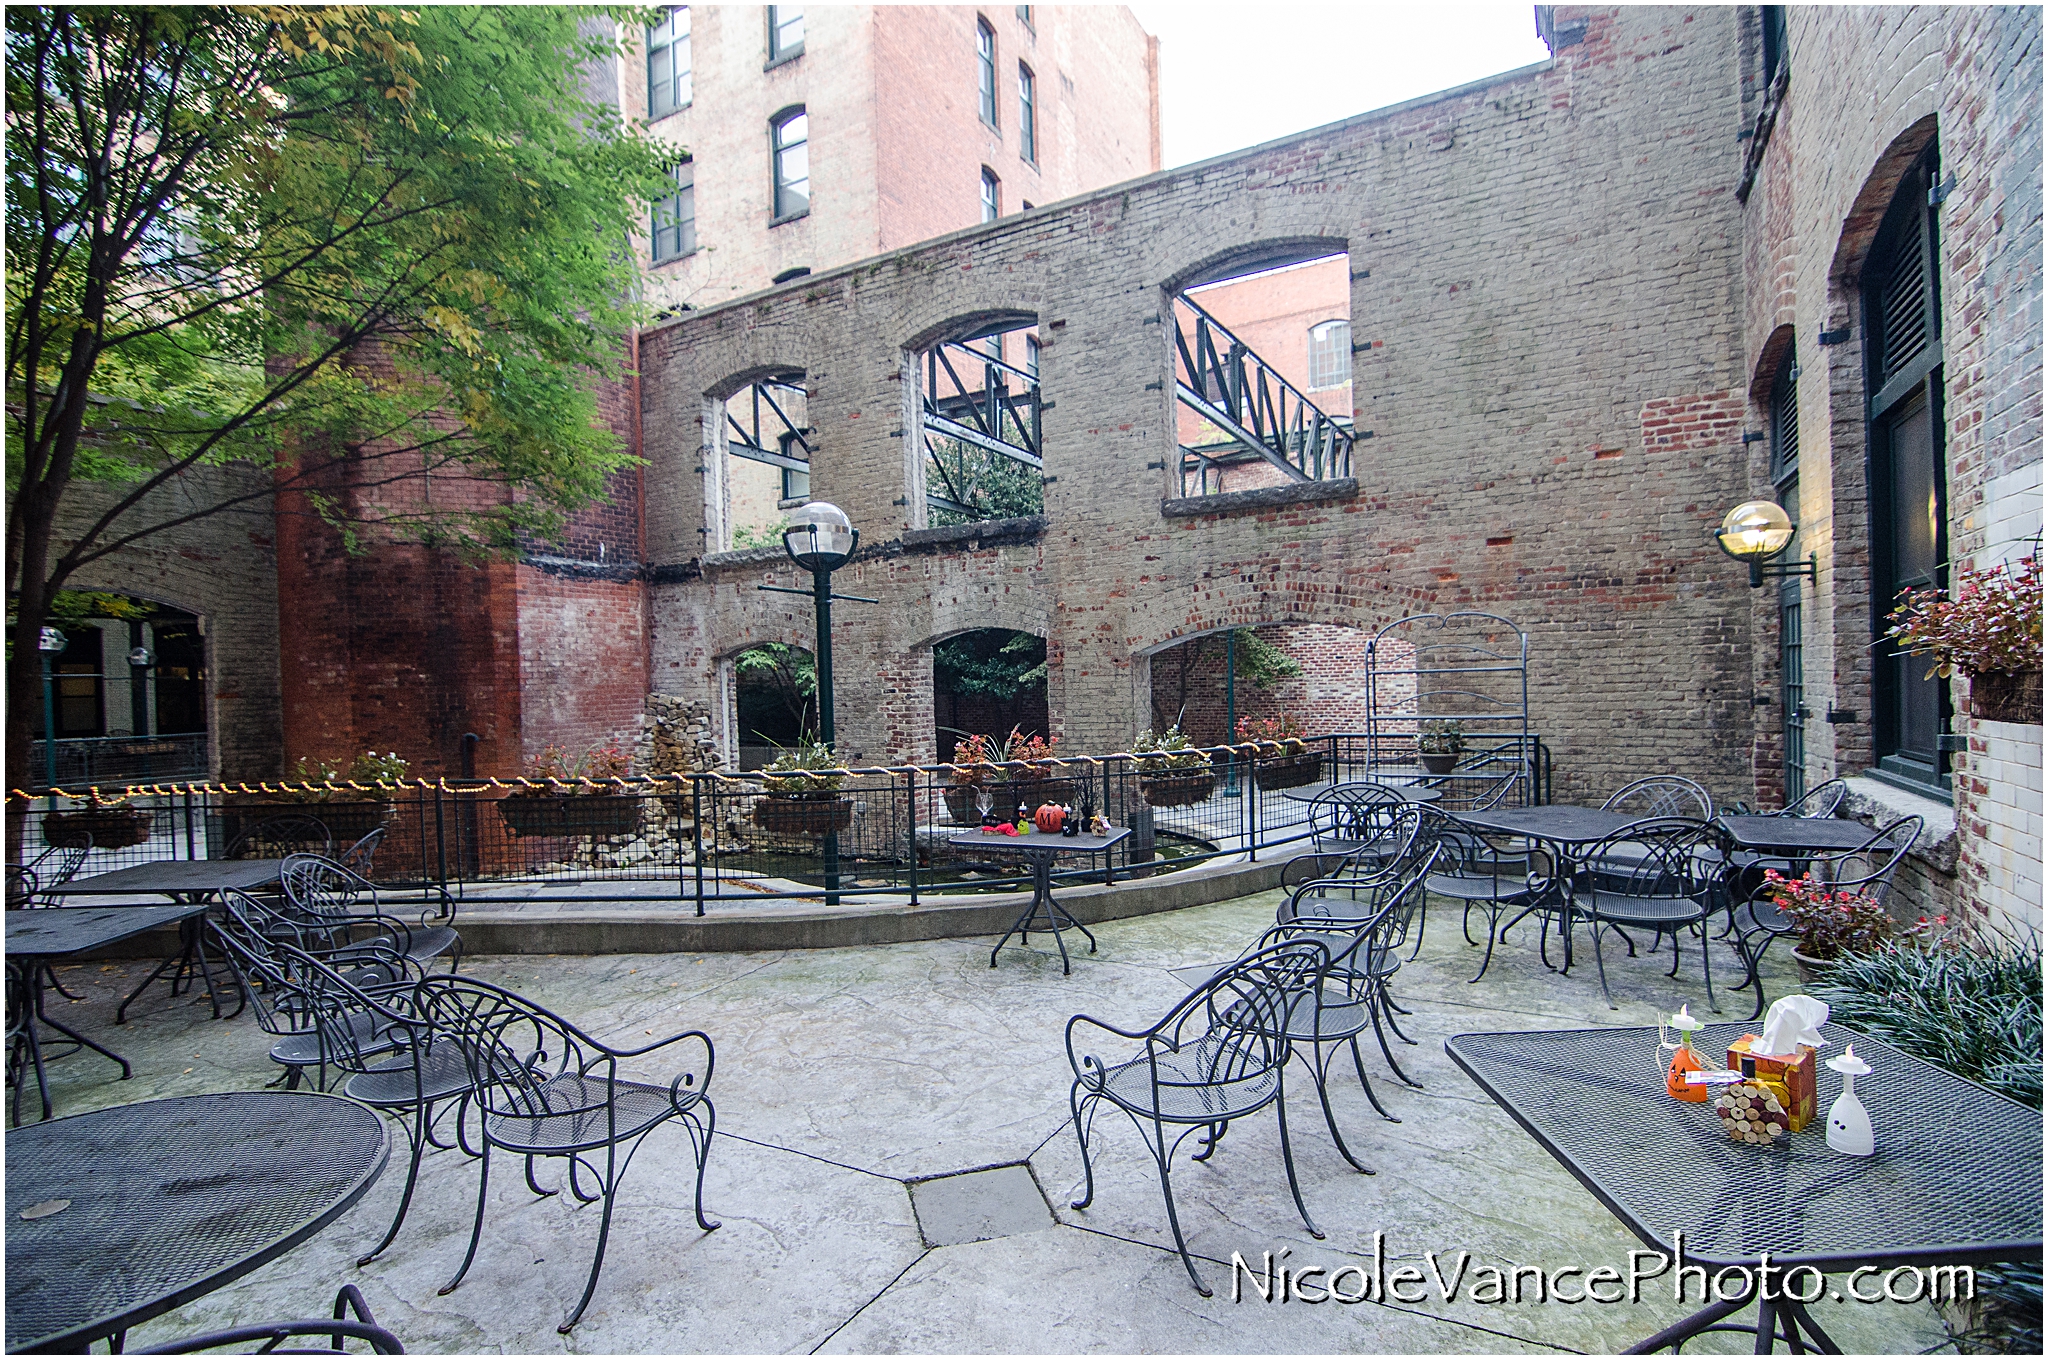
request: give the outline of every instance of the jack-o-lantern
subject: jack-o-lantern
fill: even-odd
[[[1040,806],[1035,815],[1034,822],[1039,831],[1048,834],[1055,834],[1059,833],[1066,819],[1065,809],[1059,805],[1048,803]]]

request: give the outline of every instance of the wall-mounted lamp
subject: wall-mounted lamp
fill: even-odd
[[[1786,550],[1798,529],[1782,507],[1773,502],[1761,500],[1742,503],[1729,512],[1719,527],[1711,532],[1725,554],[1749,566],[1751,588],[1760,588],[1766,577],[1781,578],[1803,577],[1817,582],[1817,557],[1810,554],[1805,562],[1766,567],[1765,563]]]

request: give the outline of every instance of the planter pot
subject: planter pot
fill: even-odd
[[[1806,954],[1795,947],[1791,952],[1803,985],[1812,985],[1824,978],[1833,961],[1820,959]]]
[[[1324,756],[1320,753],[1305,753],[1289,757],[1259,762],[1254,765],[1254,778],[1258,788],[1263,791],[1291,788],[1314,783],[1321,779]]]
[[[2034,669],[2026,671],[1987,671],[1970,677],[1969,703],[1972,716],[1992,721],[2039,725],[2043,719],[2042,670]]]
[[[850,825],[854,809],[852,800],[833,794],[768,794],[755,804],[752,818],[761,829],[780,834],[824,835],[844,830]]]
[[[1459,753],[1425,753],[1419,753],[1418,759],[1425,771],[1433,775],[1447,775],[1452,773],[1459,758]]]
[[[1147,804],[1156,808],[1189,806],[1205,801],[1213,792],[1217,777],[1211,769],[1195,772],[1140,776],[1141,792]]]
[[[43,820],[43,837],[46,844],[55,847],[113,849],[130,847],[141,844],[149,838],[155,815],[148,809],[118,808],[47,814]]]
[[[313,818],[325,827],[336,851],[343,850],[390,821],[395,810],[391,804],[367,801],[231,803],[223,812],[224,834],[230,843],[269,820],[285,818]]]
[[[976,805],[978,791],[984,787],[990,792],[992,810],[1001,822],[1011,820],[1018,804],[1026,804],[1033,810],[1045,803],[1067,803],[1073,801],[1078,791],[1077,781],[1069,779],[1047,779],[979,785],[957,784],[942,787],[941,792],[952,820],[959,825],[979,825],[979,815]]]
[[[498,801],[501,816],[513,834],[524,837],[551,836],[621,836],[634,834],[639,828],[642,800],[636,796],[618,795],[547,796],[515,795]]]

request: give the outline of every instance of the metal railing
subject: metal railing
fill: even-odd
[[[59,786],[120,785],[167,780],[204,779],[209,772],[208,735],[204,732],[155,736],[118,736],[87,738],[61,738],[52,743],[36,738],[32,748],[33,773]],[[47,769],[54,753],[54,772]]]
[[[1231,441],[1231,445],[1181,446],[1182,495],[1208,494],[1212,472],[1229,458],[1222,450],[1232,447],[1268,461],[1296,483],[1350,478],[1355,435],[1350,426],[1325,411],[1192,299],[1181,294],[1173,299],[1176,395],[1179,401]]]
[[[445,779],[396,785],[151,785],[132,792],[147,817],[107,822],[118,844],[96,843],[80,875],[156,860],[280,855],[296,849],[342,851],[379,826],[385,832],[372,868],[379,885],[433,905],[666,903],[701,914],[720,904],[809,906],[862,899],[915,905],[932,897],[1019,890],[1030,882],[1018,859],[962,852],[950,839],[979,827],[982,790],[1000,821],[1049,801],[1090,807],[1134,833],[1106,855],[1062,865],[1061,880],[1117,882],[1225,859],[1254,860],[1310,838],[1310,801],[1321,786],[1373,777],[1429,784],[1446,810],[1546,799],[1548,754],[1532,737],[1520,773],[1503,786],[1500,757],[1442,776],[1372,763],[1367,734],[1341,732],[1307,739],[1298,753],[1270,743],[1205,748],[1208,767],[1162,772],[1129,753],[1007,766],[901,765],[822,773],[815,793],[795,796],[769,789],[761,773],[706,773],[567,784]],[[25,859],[81,828],[79,818],[101,815],[61,788],[40,794],[16,790],[8,810],[27,819],[19,842]]]

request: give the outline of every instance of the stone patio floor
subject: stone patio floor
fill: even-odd
[[[1277,892],[1094,927],[1102,947],[1065,978],[1045,936],[988,967],[988,942],[955,940],[851,949],[699,955],[475,958],[464,971],[518,990],[622,1045],[699,1026],[716,1040],[718,1125],[705,1190],[716,1233],[695,1228],[687,1138],[674,1125],[655,1131],[624,1182],[602,1280],[582,1324],[566,1339],[554,1329],[583,1286],[600,1208],[535,1197],[501,1159],[476,1265],[456,1293],[435,1294],[460,1259],[474,1203],[477,1169],[457,1152],[429,1153],[406,1226],[384,1257],[360,1270],[352,1262],[382,1234],[403,1185],[405,1137],[394,1127],[392,1164],[362,1203],[290,1255],[129,1335],[132,1348],[239,1322],[323,1314],[341,1283],[359,1284],[378,1318],[416,1352],[1612,1352],[1691,1312],[1655,1282],[1639,1304],[1473,1302],[1468,1284],[1453,1301],[1359,1304],[1231,1301],[1230,1255],[1332,1269],[1368,1261],[1378,1231],[1392,1270],[1434,1252],[1446,1276],[1462,1251],[1476,1267],[1626,1265],[1638,1242],[1447,1059],[1442,1042],[1456,1032],[1652,1023],[1657,1008],[1706,1007],[1696,952],[1675,981],[1665,960],[1609,960],[1619,1011],[1606,1008],[1591,964],[1560,977],[1537,961],[1533,930],[1517,932],[1479,985],[1466,984],[1478,958],[1437,903],[1420,954],[1395,980],[1416,1047],[1395,1046],[1419,1090],[1398,1084],[1369,1040],[1366,1070],[1399,1125],[1376,1116],[1347,1066],[1333,1071],[1332,1098],[1351,1147],[1379,1174],[1360,1176],[1335,1153],[1306,1080],[1289,1082],[1290,1124],[1306,1200],[1328,1240],[1310,1238],[1290,1203],[1271,1116],[1237,1124],[1210,1163],[1174,1162],[1179,1215],[1216,1297],[1197,1296],[1175,1255],[1154,1170],[1135,1129],[1108,1110],[1098,1117],[1096,1202],[1073,1211],[1081,1170],[1068,1117],[1064,1023],[1076,1011],[1142,1028],[1185,993],[1168,969],[1230,958],[1272,920]],[[59,972],[89,998],[65,1013],[134,1061],[129,1083],[91,1054],[51,1065],[59,1115],[161,1096],[258,1087],[276,1074],[253,1016],[215,1023],[202,1001],[152,990],[117,1030],[110,1014],[140,966],[84,963]],[[1850,1352],[1916,1353],[1944,1344],[1931,1306],[1822,1302],[1814,1314]],[[1797,988],[1782,954],[1766,979],[1771,996]],[[1691,1353],[1749,1349],[1725,1334],[1691,1343]],[[1733,952],[1716,945],[1716,978],[1738,975]],[[935,1179],[989,1167],[1008,1171],[951,1183]],[[1723,997],[1729,1019],[1748,1014],[1745,1000]]]

